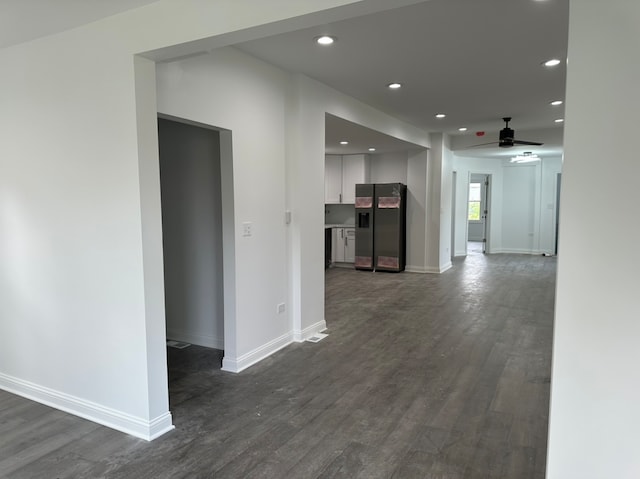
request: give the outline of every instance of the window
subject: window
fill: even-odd
[[[481,221],[481,182],[471,182],[469,186],[468,219],[470,221]]]

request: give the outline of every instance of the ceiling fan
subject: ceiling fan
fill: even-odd
[[[505,121],[505,127],[499,133],[499,141],[475,145],[473,147],[483,146],[495,144],[502,148],[507,148],[512,147],[515,145],[527,145],[540,146],[544,143],[521,140],[518,140],[514,138],[515,133],[513,129],[509,128],[509,123],[512,118],[510,117],[503,117],[503,121]]]

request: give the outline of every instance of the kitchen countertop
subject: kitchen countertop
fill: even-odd
[[[325,224],[325,229],[334,228],[355,228],[355,224]]]

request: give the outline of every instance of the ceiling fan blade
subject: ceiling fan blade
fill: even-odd
[[[473,145],[463,148],[464,149],[476,148],[479,147],[491,145],[496,145],[500,142],[493,141],[495,142],[484,143],[482,144]]]
[[[520,140],[515,140],[515,139],[511,141],[515,144],[523,145],[527,145],[542,146],[543,144],[544,143],[535,142]]]

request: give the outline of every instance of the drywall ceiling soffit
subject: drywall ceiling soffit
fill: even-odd
[[[533,152],[542,158],[551,157],[560,157],[563,153],[563,128],[552,128],[532,129],[520,132],[516,132],[516,137],[524,140],[542,142],[543,146],[525,146],[519,145],[508,148],[500,148],[496,145],[474,146],[491,142],[497,142],[499,137],[499,131],[497,130],[487,132],[482,136],[477,136],[474,134],[451,136],[451,148],[456,156],[478,158],[510,158],[516,155],[526,152]]]
[[[0,5],[0,49],[57,33],[152,3],[159,0],[31,0],[1,0]]]
[[[329,114],[325,114],[325,153],[342,155],[349,154],[383,154],[414,151],[424,150],[424,147],[408,142]],[[344,140],[348,140],[348,145],[342,145],[339,143]],[[371,147],[375,148],[374,152],[368,151]]]
[[[564,114],[563,107],[549,107],[548,101],[564,98],[565,64],[548,71],[539,64],[550,57],[566,59],[568,20],[568,0],[482,0],[432,0],[428,1],[400,0],[390,8],[387,2],[357,2],[351,5],[256,28],[250,36],[246,32],[233,36],[237,48],[290,71],[302,73],[426,131],[445,132],[455,137],[461,125],[469,129],[464,135],[471,136],[477,131],[493,132],[502,128],[502,116],[513,116],[512,126],[520,138],[529,138],[528,130],[547,127]],[[0,47],[47,35],[151,3],[157,0],[56,0],[4,0],[0,5]],[[321,49],[311,41],[314,36],[326,33],[335,35],[339,40],[331,49]],[[394,93],[384,87],[391,81],[401,81],[405,86]],[[446,119],[438,120],[433,117],[438,112],[448,113]]]
[[[555,128],[562,132],[562,125],[554,122],[564,116],[564,106],[550,107],[551,100],[564,100],[565,88],[568,23],[568,0],[535,1],[531,0],[433,0],[417,4],[237,44],[237,48],[291,72],[302,73],[399,119],[430,132],[443,132],[453,136],[475,136],[476,131],[486,131],[486,138],[503,127],[502,116],[513,117],[511,125],[517,136],[528,139],[528,130]],[[324,49],[313,42],[314,37],[323,34],[333,35],[338,39],[333,46]],[[544,68],[541,63],[550,58],[559,58],[564,62],[552,69]],[[397,91],[389,90],[386,85],[396,80],[404,85]],[[446,119],[435,119],[435,113],[446,113]],[[495,147],[492,154],[499,155],[504,152]],[[460,133],[459,127],[466,127],[468,132]]]

